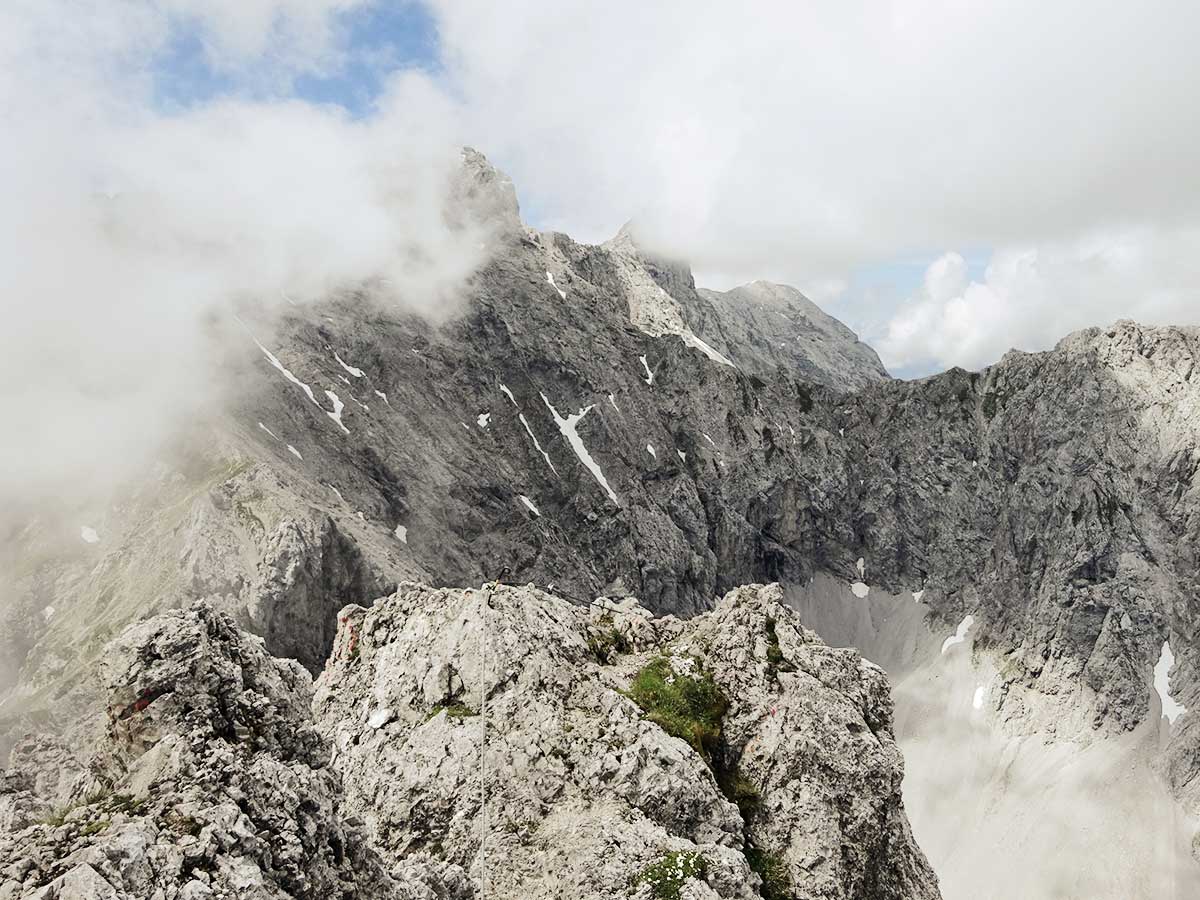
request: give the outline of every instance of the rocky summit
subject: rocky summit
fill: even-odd
[[[106,730],[83,767],[60,767],[55,747],[26,748],[0,794],[6,832],[0,838],[0,898],[413,898],[658,897],[937,898],[937,880],[911,835],[900,794],[903,767],[892,731],[892,707],[886,676],[852,651],[832,649],[801,625],[777,586],[736,588],[709,613],[687,620],[655,618],[634,602],[579,606],[532,588],[437,589],[407,582],[369,609],[349,605],[341,613],[333,652],[315,687],[303,666],[267,655],[262,642],[207,605],[164,614],[132,627],[105,650]]]
[[[259,891],[262,896],[596,896],[927,897],[938,893],[926,853],[949,899],[1199,897],[1200,667],[1200,330],[1121,323],[1068,335],[1046,353],[1012,352],[980,373],[955,370],[911,382],[893,379],[856,335],[790,287],[758,281],[723,293],[698,288],[688,267],[642,245],[635,224],[599,246],[523,225],[511,181],[466,150],[446,216],[485,235],[485,259],[446,308],[418,317],[413,302],[368,284],[280,310],[251,306],[210,330],[225,393],[130,481],[61,509],[34,510],[4,536],[0,644],[0,750],[12,753],[0,803],[7,896],[148,896]],[[1083,840],[1076,819],[1086,818],[1090,864],[1063,872],[1052,848]],[[1100,783],[1114,802],[1063,817]],[[911,760],[902,807],[900,747]]]

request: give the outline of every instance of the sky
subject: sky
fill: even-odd
[[[527,222],[587,241],[604,241],[630,218],[653,249],[689,261],[703,286],[723,288],[758,278],[793,284],[859,332],[898,377],[917,377],[953,366],[981,369],[1011,349],[1044,350],[1073,330],[1131,317],[1154,325],[1200,322],[1200,102],[1200,6],[1175,2],[852,0],[724,4],[686,0],[533,3],[526,0],[9,0],[0,5],[0,185],[7,202],[0,206],[0,401],[24,438],[0,446],[0,489],[85,476],[104,458],[121,458],[160,426],[147,410],[196,411],[204,323],[238,297],[307,299],[363,278],[396,286],[396,296],[426,312],[445,312],[456,282],[480,262],[478,237],[448,231],[441,213],[461,145],[475,146],[513,178]]]

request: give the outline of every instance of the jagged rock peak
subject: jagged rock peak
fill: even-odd
[[[858,390],[890,377],[874,349],[862,342],[852,329],[820,308],[796,288],[759,279],[724,292],[700,288],[699,295],[712,306],[715,318],[730,342],[752,342],[756,347],[758,360],[763,371],[780,365],[797,370],[815,380],[845,390]]]
[[[499,228],[503,234],[520,233],[523,229],[515,187],[511,178],[493,166],[483,153],[469,147],[463,147],[461,153],[461,169],[452,184],[452,207],[463,206],[480,225]]]
[[[886,675],[852,651],[827,648],[782,602],[779,586],[749,586],[729,592],[714,611],[686,622],[670,617],[654,619],[632,599],[582,607],[529,586],[437,590],[409,582],[370,609],[344,609],[334,654],[318,682],[314,708],[319,727],[335,747],[333,766],[343,775],[347,806],[364,821],[385,858],[396,863],[426,848],[468,871],[474,884],[495,899],[546,896],[651,898],[673,882],[677,897],[754,899],[767,881],[796,898],[937,898],[936,879],[910,834],[900,798],[902,762],[891,732],[891,705]]]
[[[268,656],[261,640],[240,630],[229,617],[201,603],[190,610],[166,613],[130,628],[105,649],[103,678],[108,704],[106,734],[66,793],[43,771],[9,772],[0,788],[0,810],[9,809],[7,833],[0,832],[0,899],[101,900],[233,898],[398,898],[463,897],[452,869],[414,857],[389,872],[364,840],[359,826],[341,815],[340,783],[328,766],[329,748],[313,728],[310,711],[311,677],[298,663]]]

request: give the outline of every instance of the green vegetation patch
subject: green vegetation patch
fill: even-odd
[[[592,655],[602,664],[608,664],[618,655],[626,652],[630,649],[627,637],[616,628],[611,617],[607,614],[599,620],[599,630],[588,634],[587,639],[587,645]]]
[[[440,704],[434,707],[426,717],[425,721],[428,721],[445,711],[448,717],[458,719],[473,717],[479,715],[478,711],[460,702],[455,702],[450,704]]]
[[[679,900],[683,886],[691,878],[703,880],[707,873],[707,862],[700,853],[687,851],[674,851],[667,854],[661,859],[649,865],[631,879],[631,888],[636,890],[642,884],[650,885],[651,896],[657,900]]]
[[[669,734],[686,741],[710,764],[720,745],[722,719],[728,707],[728,700],[707,672],[701,672],[698,677],[675,672],[667,658],[660,657],[651,661],[636,674],[627,695],[646,712],[649,719]],[[695,662],[699,673],[699,661]]]
[[[752,846],[748,846],[745,855],[750,868],[759,875],[763,883],[760,893],[763,900],[795,900],[790,878],[786,865],[778,855]]]
[[[80,836],[90,836],[104,832],[109,827],[110,823],[108,819],[102,819],[90,823],[82,828],[80,832]]]

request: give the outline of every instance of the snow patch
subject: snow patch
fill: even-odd
[[[519,499],[528,510],[536,516],[540,517],[540,512],[536,506],[531,500],[530,498],[523,494],[519,495]]]
[[[294,455],[297,459],[303,460],[301,453],[292,445],[288,444],[287,447],[288,451]]]
[[[345,499],[338,488],[332,484],[326,484],[333,492],[341,502],[345,503]]]
[[[330,390],[324,392],[333,404],[333,412],[326,411],[326,415],[330,417],[346,435],[351,434],[343,423],[341,418],[344,404],[340,399],[337,394]]]
[[[277,435],[275,435],[273,431],[260,421],[257,426],[264,431],[269,435],[276,440],[280,440]]]
[[[556,285],[554,278],[551,272],[547,270],[546,273],[547,283],[553,287],[557,292],[561,299],[565,299],[566,293]]]
[[[856,597],[861,599],[865,598],[869,595],[870,589],[868,585],[861,581],[856,581],[850,584],[850,588]]]
[[[861,578],[865,576],[865,558],[859,557],[856,563],[856,567],[858,571]]]
[[[477,418],[477,424],[482,429],[487,429],[491,415],[491,413],[480,413]]]
[[[82,526],[80,530],[80,536],[86,543],[93,544],[100,542],[100,538],[97,532],[94,528],[87,526]]]
[[[618,414],[620,411],[613,394],[609,393],[607,396],[608,400],[616,412],[617,410]]]
[[[686,463],[686,453],[682,452],[683,451],[676,450],[677,455],[681,461]]]
[[[268,350],[254,338],[255,343],[275,368],[281,372],[288,381],[300,387],[310,401],[334,421],[346,435],[350,433],[341,421],[341,411],[345,407],[334,392],[326,390],[325,394],[329,397],[334,406],[333,412],[326,410],[317,400],[310,386],[298,378],[289,370]]]
[[[985,688],[984,685],[978,685],[975,690],[972,701],[972,705],[975,710],[982,709],[985,692]]]
[[[639,359],[646,373],[646,377],[643,379],[647,384],[649,386],[653,386],[654,376],[648,365],[647,356],[643,355],[639,357]]]
[[[406,526],[398,524],[393,532],[396,538],[407,545],[407,530]]]
[[[922,589],[917,591],[912,592],[912,596],[915,603],[920,603],[926,590]]]
[[[363,370],[348,364],[334,351],[334,356],[339,365],[349,374],[356,378],[362,378],[365,374]]]
[[[733,362],[717,351],[704,341],[693,333],[689,331],[686,331],[680,335],[681,340],[687,345],[699,350],[711,359],[719,363],[727,366],[736,368]]]
[[[285,379],[301,388],[311,402],[319,408],[323,409],[317,401],[311,388],[308,384],[302,381],[281,363],[279,359],[259,342],[255,338],[255,343],[274,367],[284,375]]]
[[[973,615],[967,615],[959,624],[954,635],[947,637],[943,643],[940,653],[944,654],[952,647],[965,641],[968,633],[975,622]]]
[[[650,454],[650,455],[656,459],[657,455],[655,449],[652,444],[647,444],[646,449]]]
[[[530,437],[536,449],[543,457],[549,467],[557,477],[557,471],[547,452],[541,446],[526,418],[523,413],[519,413],[519,419]]]
[[[499,384],[500,389],[508,398],[515,407],[520,408],[511,391],[503,382]]]
[[[47,605],[42,611],[42,615],[44,622],[49,623],[57,611],[53,605]]]
[[[539,394],[550,411],[557,426],[580,460],[589,470],[614,503],[618,503],[617,496],[608,483],[599,466],[591,456],[577,432],[578,424],[594,407],[590,405],[582,409],[578,413],[570,414],[565,418],[560,415],[543,393]]]
[[[1175,664],[1175,658],[1170,646],[1169,641],[1165,641],[1162,647],[1159,659],[1154,669],[1154,687],[1160,698],[1163,716],[1167,718],[1170,724],[1174,724],[1175,720],[1187,712],[1186,708],[1172,697],[1170,693],[1170,671]]]
[[[374,390],[374,394],[381,399],[390,407],[390,403],[388,399],[387,394],[378,390]]]
[[[700,432],[705,439],[711,446],[716,447],[716,445],[712,438],[706,433]]]

